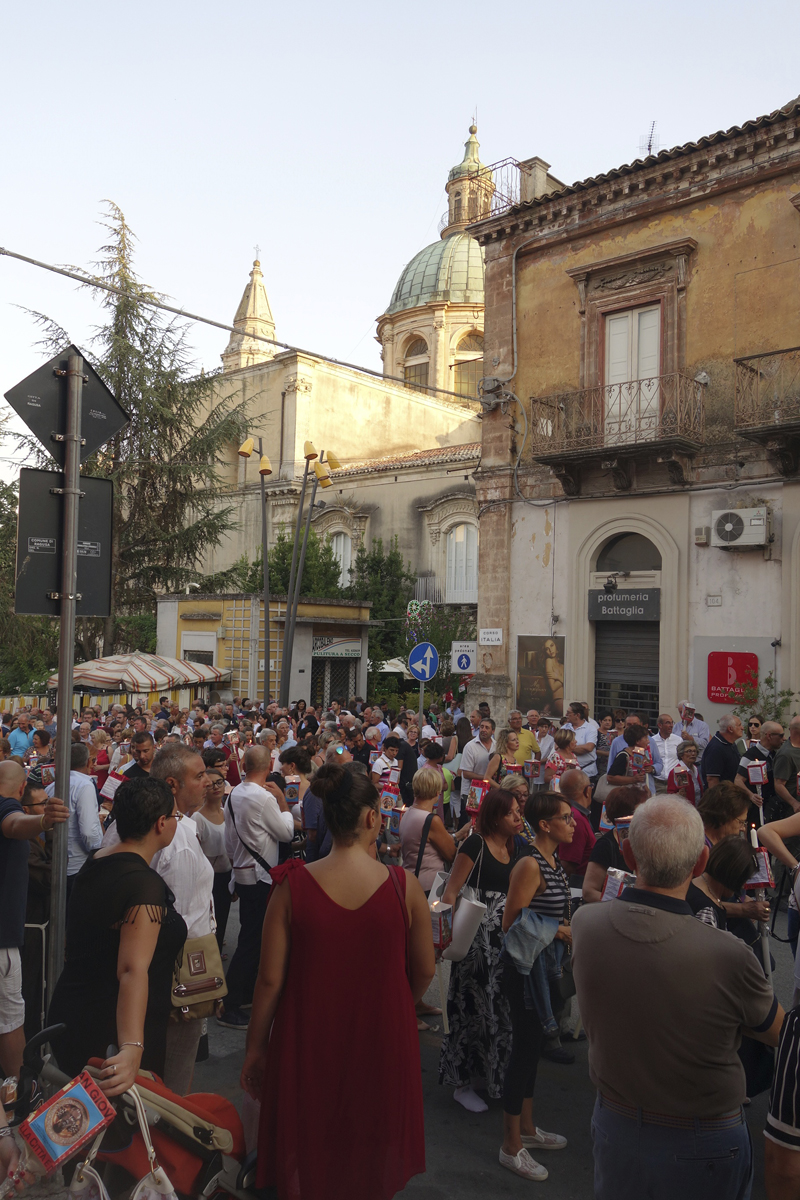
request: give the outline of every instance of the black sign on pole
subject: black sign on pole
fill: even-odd
[[[16,576],[15,613],[59,617],[61,610],[59,596],[62,591],[62,567],[63,475],[59,472],[23,468],[20,473]],[[84,495],[79,498],[77,556],[77,616],[105,617],[111,614],[111,548],[113,505],[113,485],[111,480],[81,476],[79,486]]]
[[[636,590],[618,590],[609,593],[602,589],[590,589],[588,595],[588,619],[594,621],[660,621],[660,588],[647,588]]]
[[[34,371],[24,380],[5,393],[6,400],[61,468],[65,465],[65,453],[67,368],[69,355],[83,355],[74,345],[69,347]],[[80,462],[84,461],[122,429],[131,419],[84,357],[83,364],[84,381],[82,390],[80,426],[83,443],[80,448]]]

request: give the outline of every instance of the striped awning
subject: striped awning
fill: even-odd
[[[204,664],[143,653],[136,653],[100,658],[74,666],[74,688],[106,689],[111,692],[149,692],[218,681],[230,678],[230,671]],[[48,678],[47,688],[58,688],[58,674]]]

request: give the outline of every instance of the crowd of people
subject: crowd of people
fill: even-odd
[[[592,1121],[597,1198],[748,1197],[752,1181],[752,1152],[742,1104],[774,1083],[766,1134],[769,1200],[800,1198],[800,1043],[795,1036],[800,1008],[785,1014],[774,995],[763,933],[771,903],[747,887],[760,865],[751,829],[789,880],[789,934],[794,952],[799,930],[800,716],[789,724],[725,714],[713,734],[689,700],[656,718],[619,709],[593,716],[587,702],[572,701],[561,719],[513,709],[498,729],[487,704],[465,712],[451,698],[422,712],[338,697],[327,707],[261,705],[246,698],[183,710],[163,696],[157,706],[96,705],[68,715],[66,734],[54,709],[3,713],[0,746],[0,1065],[4,1076],[18,1075],[25,1041],[36,1029],[41,1005],[41,946],[31,951],[25,927],[46,924],[53,827],[68,825],[66,959],[46,1019],[67,1026],[52,1046],[61,1069],[75,1075],[90,1058],[101,1059],[100,1084],[111,1098],[125,1092],[141,1069],[153,1070],[178,1096],[188,1094],[210,1019],[245,1035],[241,1087],[261,1103],[259,1184],[305,1200],[391,1197],[426,1166],[418,1032],[441,1009],[424,1001],[436,963],[429,905],[479,913],[466,953],[451,962],[438,1076],[461,1108],[480,1114],[503,1102],[500,1166],[529,1181],[548,1178],[540,1155],[567,1149],[567,1139],[533,1120],[538,1061],[573,1064],[576,1042],[586,1040],[597,1101]],[[200,953],[226,977],[217,997],[175,1002],[181,965]],[[69,796],[57,798],[52,776],[56,741],[70,738]],[[0,1174],[13,1162],[13,1142],[0,1131]],[[232,904],[238,904],[239,936],[229,951],[226,933]],[[394,1031],[391,1057],[375,1052],[386,1021]],[[307,1153],[307,1129],[315,1130],[314,1154]],[[375,1027],[375,1039],[351,1035]]]

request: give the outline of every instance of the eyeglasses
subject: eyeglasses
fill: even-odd
[[[184,818],[184,814],[180,812],[174,812],[169,814],[166,819],[175,819],[177,823]]]
[[[559,814],[550,819],[553,820],[562,820],[566,824],[570,825],[575,823],[575,819],[574,814],[570,813],[565,815],[563,814]]]
[[[737,823],[741,831],[742,830],[746,830],[748,825],[748,821],[746,817],[742,819],[737,819]]]
[[[757,721],[751,721],[749,722],[748,723],[748,727],[751,728],[760,728],[761,723]]]

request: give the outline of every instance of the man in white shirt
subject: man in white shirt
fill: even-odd
[[[224,1014],[217,1019],[225,1027],[246,1030],[250,1017],[242,1008],[251,1003],[259,966],[262,927],[272,881],[269,869],[278,863],[279,843],[291,843],[295,831],[293,818],[280,788],[266,779],[271,769],[271,754],[264,746],[248,746],[244,753],[242,767],[245,780],[231,791],[225,810],[225,847],[233,867],[233,876],[239,900],[240,931],[238,944],[227,973],[228,994],[224,1002]]]
[[[480,722],[477,738],[467,743],[462,754],[460,773],[462,779],[461,790],[461,809],[463,813],[472,779],[483,779],[491,756],[495,750],[495,741],[494,737],[495,723],[492,718],[483,718]],[[451,794],[451,805],[453,799]]]
[[[188,939],[201,937],[212,932],[215,927],[212,892],[214,873],[198,842],[195,823],[187,818],[204,804],[208,784],[205,765],[199,752],[180,743],[167,745],[155,753],[148,777],[166,782],[173,794],[180,816],[173,841],[154,855],[150,865],[163,879],[173,894],[175,907],[186,923]],[[203,1020],[195,1020],[168,1023],[164,1079],[165,1085],[183,1096],[190,1090],[198,1045],[203,1031]],[[120,841],[115,822],[111,823],[103,839],[103,846],[116,845]]]
[[[667,714],[663,714],[658,717],[657,724],[658,732],[652,739],[658,748],[662,764],[661,770],[657,774],[656,779],[659,781],[656,786],[658,791],[664,791],[670,771],[675,767],[678,761],[677,750],[683,739],[673,732],[674,726],[673,719]]]
[[[88,763],[89,757],[88,747],[82,743],[74,743],[70,749],[70,768],[68,805],[70,813],[68,825],[68,854],[66,891],[69,898],[74,880],[88,857],[90,851],[98,849],[103,841],[103,832],[98,813],[97,792],[90,776]],[[48,797],[54,797],[56,784],[50,784],[44,789]]]
[[[708,725],[695,716],[695,707],[692,702],[687,700],[678,704],[677,708],[682,719],[678,731],[682,735],[684,740],[692,741],[697,745],[699,754],[705,749],[711,738],[710,730]]]

